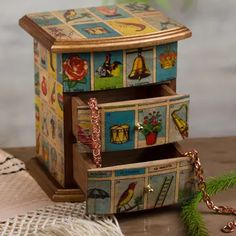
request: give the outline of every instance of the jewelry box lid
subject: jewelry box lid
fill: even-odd
[[[133,48],[150,46],[168,43],[190,37],[192,33],[188,28],[169,18],[156,9],[146,4],[140,3],[128,3],[124,4],[86,8],[64,10],[29,14],[20,19],[19,24],[24,29],[37,40],[50,50],[57,53],[70,52],[102,51],[107,50],[113,50]]]

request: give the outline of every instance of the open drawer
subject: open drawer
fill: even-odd
[[[95,164],[88,158],[88,154],[78,152],[77,144],[74,144],[73,156],[74,172],[74,178],[77,183],[85,194],[87,203],[87,213],[92,214],[109,214],[136,211],[160,207],[181,202],[194,196],[196,189],[196,182],[193,167],[190,161],[189,157],[183,157],[178,149],[178,144],[169,144],[157,147],[128,151],[104,153],[103,160],[104,168],[96,168]],[[114,154],[113,158],[107,157]]]
[[[97,98],[100,115],[101,137],[102,151],[110,151],[129,150],[153,146],[180,141],[188,136],[188,113],[189,95],[177,95],[171,88],[166,85],[147,86],[135,89],[131,88],[124,90],[108,91],[97,93],[81,93],[78,97],[74,97],[72,101],[73,118],[73,132],[79,145],[78,146],[80,152],[91,152],[91,112],[88,106],[88,102],[91,97]]]

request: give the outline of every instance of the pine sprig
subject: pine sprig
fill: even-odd
[[[182,206],[181,217],[184,223],[187,230],[189,236],[209,236],[209,234],[203,218],[201,214],[199,213],[198,208],[199,203],[202,199],[202,195],[199,191],[196,196],[193,199]],[[217,193],[233,187],[236,187],[236,171],[233,171],[222,176],[211,178],[206,182],[207,187],[206,189],[207,193],[211,196],[216,194]]]

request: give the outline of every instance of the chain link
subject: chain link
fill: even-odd
[[[183,155],[191,158],[191,161],[194,166],[195,172],[198,179],[198,187],[202,194],[203,201],[204,201],[209,209],[215,211],[216,213],[223,214],[232,214],[236,215],[236,209],[226,206],[216,206],[210,197],[206,190],[206,182],[204,181],[203,170],[198,153],[196,150],[192,150],[194,151],[187,152]],[[234,230],[236,227],[236,220],[230,222],[222,228],[222,231],[226,233],[230,233],[235,231]]]
[[[91,115],[92,133],[92,151],[94,162],[95,163],[97,168],[99,168],[102,166],[101,153],[101,143],[100,136],[101,132],[100,127],[100,117],[99,110],[96,98],[90,98],[88,104],[91,111]]]

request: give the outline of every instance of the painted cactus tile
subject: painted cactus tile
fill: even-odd
[[[95,23],[81,24],[73,25],[74,28],[87,38],[104,38],[111,37],[120,36],[120,34],[104,23],[102,22],[99,22]]]
[[[137,15],[142,14],[150,14],[155,13],[158,11],[149,5],[145,3],[133,2],[134,3],[123,4],[123,7],[129,11],[133,14]]]
[[[64,54],[62,55],[63,65],[62,63],[63,71],[63,76],[64,92],[72,92],[85,91],[89,91],[90,89],[90,79],[91,75],[90,68],[90,54],[88,53],[80,53],[78,54]]]
[[[119,88],[123,87],[123,51],[114,51],[110,52],[100,52],[94,53],[94,66],[95,70],[94,83],[94,90],[98,90],[109,89]]]
[[[89,8],[89,10],[104,20],[108,20],[124,18],[130,17],[130,13],[129,15],[127,12],[115,5],[111,5],[109,6],[105,6],[95,7]]]
[[[49,134],[48,139],[52,142],[50,143],[54,143],[55,145],[56,141],[56,137],[57,121],[56,116],[54,112],[49,112],[48,121],[48,125],[47,123],[48,127]]]
[[[128,87],[141,85],[148,84],[153,82],[153,51],[151,47],[147,49],[130,50],[126,52],[126,82]]]
[[[155,190],[152,193],[148,194],[148,204],[147,208],[155,208],[164,206],[172,204],[175,202],[175,198],[176,180],[176,173],[174,172],[172,173],[166,173],[166,174],[150,176],[149,178],[149,182],[150,186]]]
[[[144,188],[144,178],[139,178],[135,179],[130,179],[116,180],[115,183],[115,212],[119,213],[122,212],[127,212],[140,210],[144,209],[144,200],[143,196]]]
[[[57,39],[58,40],[64,41],[69,40],[77,40],[82,38],[82,37],[77,31],[72,29],[66,25],[55,25],[51,26],[43,27],[45,28],[43,29],[53,37]]]
[[[107,24],[108,24],[117,31],[121,33],[121,34],[125,36],[134,35],[141,35],[155,32],[156,30],[150,26],[144,21],[138,18],[132,17],[133,18],[128,18],[112,20],[107,22]]]
[[[35,91],[35,95],[40,96],[40,81],[39,68],[36,64],[34,67],[34,81]]]
[[[195,196],[196,192],[196,184],[197,182],[194,176],[194,171],[191,167],[190,169],[181,170],[180,172],[179,183],[179,188],[178,201],[180,202],[191,199],[191,198]]]
[[[87,202],[87,210],[89,214],[94,214],[92,213],[101,214],[105,214],[110,213],[111,203],[111,181],[99,181],[89,180],[88,183]]]
[[[174,43],[162,45],[156,47],[156,54],[157,58],[156,69],[156,76],[157,82],[159,82],[171,79],[175,79],[177,75],[177,42]]]
[[[74,24],[85,23],[94,22],[98,20],[89,12],[85,9],[67,9],[69,10],[65,10],[54,12],[55,16],[56,15],[65,22],[69,24]]]
[[[139,131],[138,140],[138,147],[142,147],[160,144],[164,144],[166,141],[166,106],[160,106],[162,107],[158,107],[143,109],[139,110],[138,115],[138,121],[143,128],[143,129]]]
[[[128,150],[134,148],[134,129],[135,113],[132,109],[128,111],[106,112],[105,115],[105,150],[108,151]]]
[[[178,103],[170,105],[170,109],[169,128],[169,142],[177,141],[180,140],[184,139],[188,137],[188,102],[184,102],[182,103]]]
[[[35,23],[41,26],[58,25],[64,23],[62,22],[56,17],[51,13],[50,12],[46,12],[44,13],[32,14],[28,15]]]

